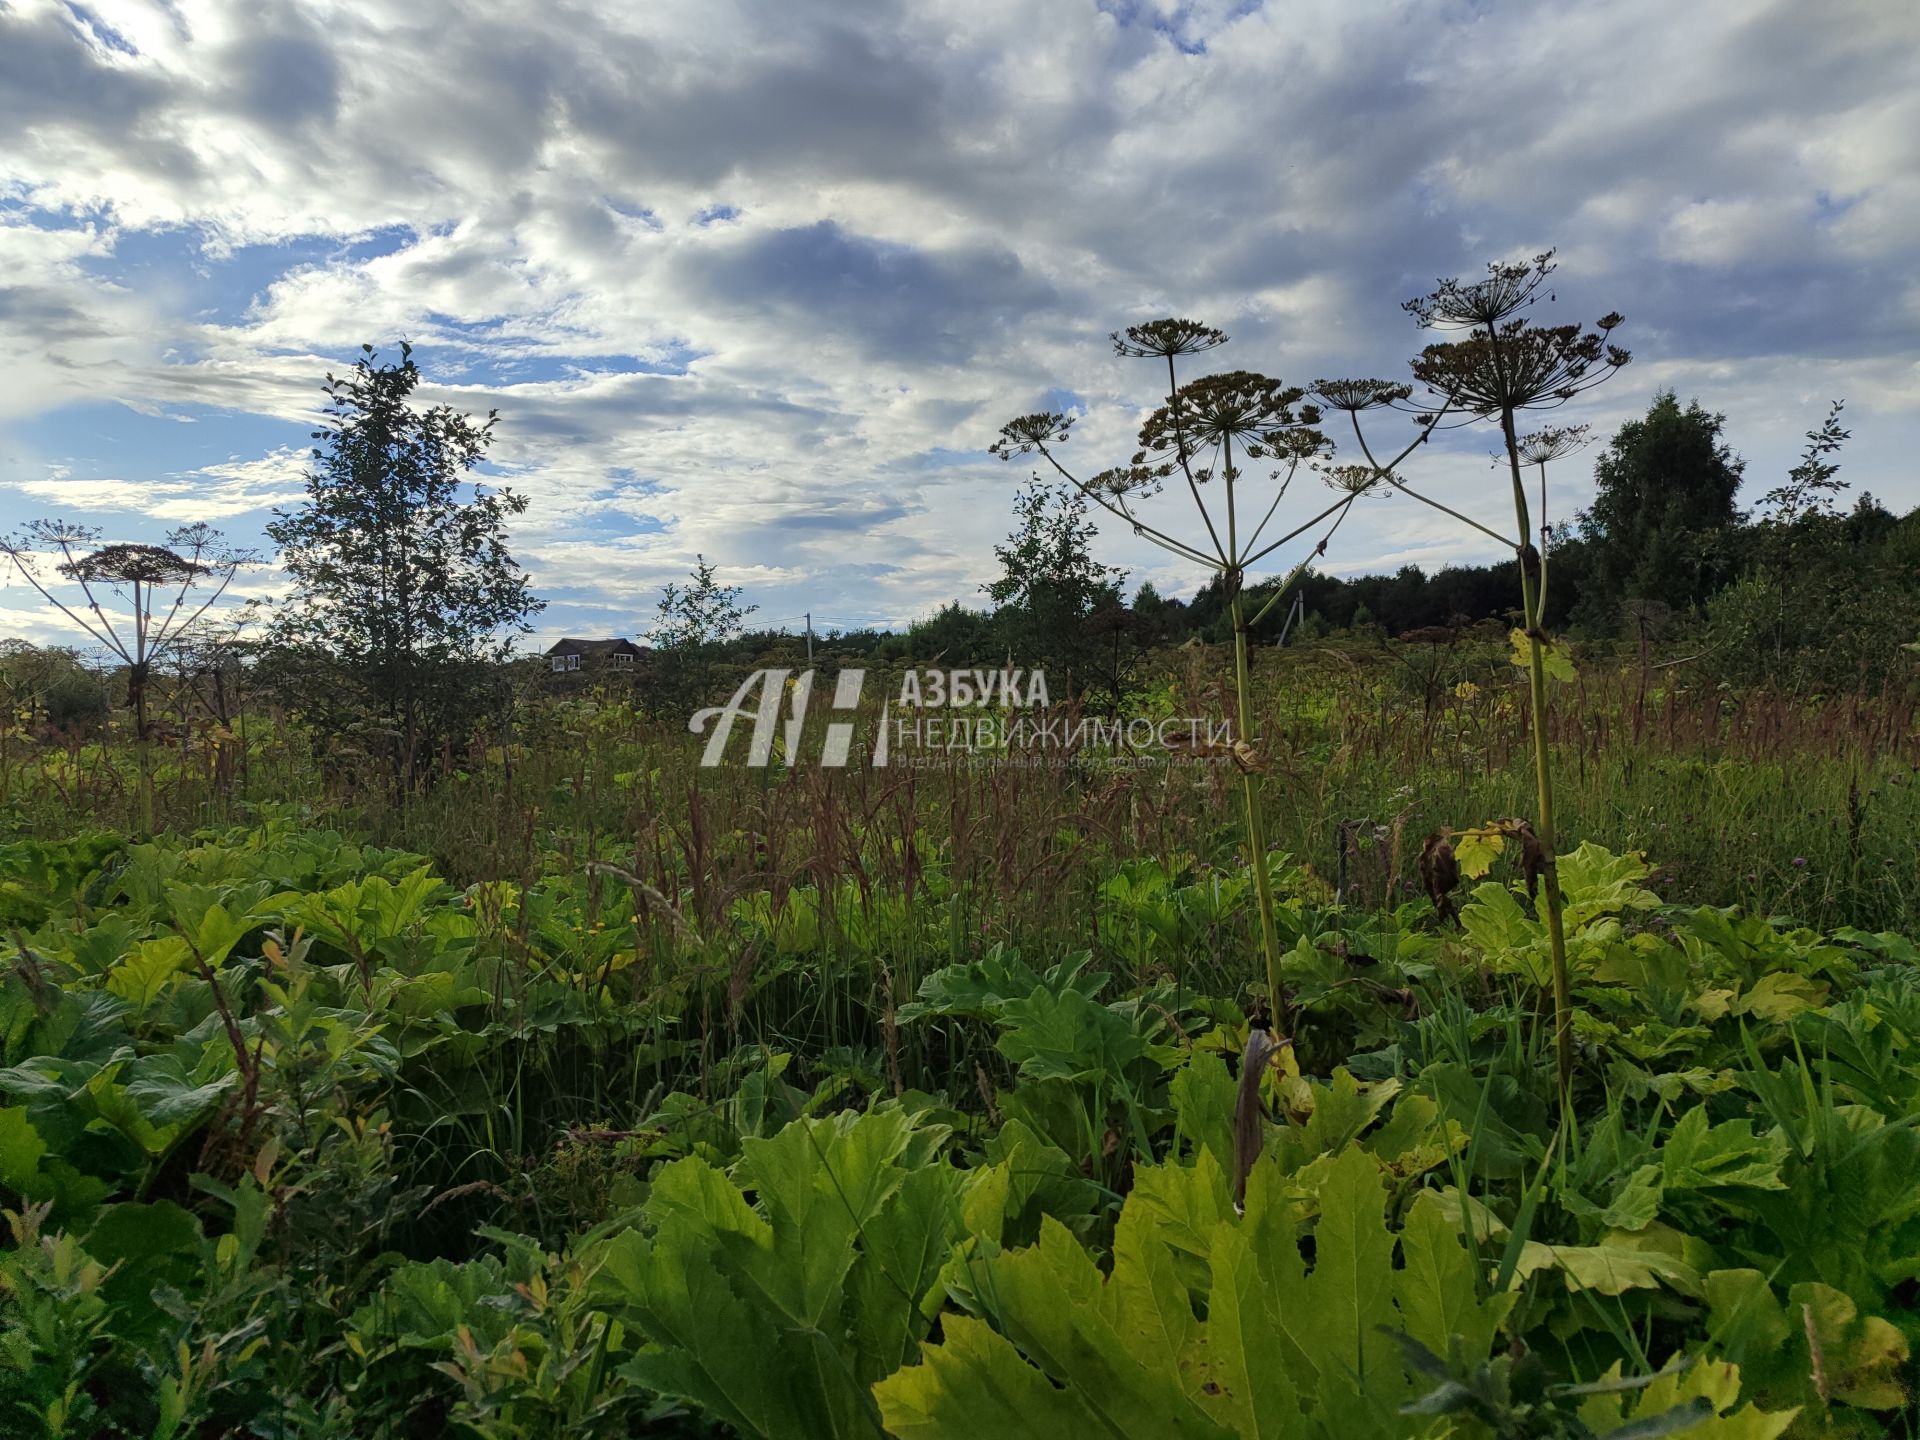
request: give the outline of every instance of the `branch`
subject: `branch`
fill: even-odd
[[[51,593],[21,559],[17,550],[9,548],[6,552],[21,575],[43,598],[99,644],[126,658],[117,641],[117,637],[110,639],[77,614]],[[108,634],[113,634],[109,625]]]
[[[1062,477],[1083,495],[1132,527],[1134,532],[1173,552],[1214,569],[1225,568],[1217,558],[1210,557],[1140,521],[1128,512],[1113,505],[1098,491],[1080,481],[1063,467],[1044,444],[1036,444],[1036,448]]]
[[[1176,452],[1181,470],[1189,486],[1192,497],[1202,517],[1218,556],[1220,568],[1226,569],[1230,562],[1190,469],[1188,451],[1181,425],[1182,418],[1179,406],[1173,355],[1167,354],[1169,385],[1168,403],[1175,422],[1177,443]]]
[[[1256,563],[1266,555],[1286,544],[1344,506],[1351,506],[1356,497],[1348,494],[1324,510],[1245,560],[1241,565],[1243,569]]]

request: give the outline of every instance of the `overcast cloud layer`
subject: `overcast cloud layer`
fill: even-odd
[[[1087,408],[1071,448],[1091,470],[1122,459],[1154,371],[1110,356],[1106,331],[1164,313],[1194,315],[1236,337],[1214,360],[1303,382],[1327,373],[1399,375],[1421,338],[1398,306],[1438,276],[1558,245],[1565,319],[1624,311],[1635,364],[1569,415],[1610,429],[1666,385],[1726,413],[1755,497],[1782,474],[1830,399],[1845,397],[1854,434],[1841,474],[1902,510],[1920,499],[1920,7],[1907,0],[1167,4],[1146,0],[667,0],[650,3],[0,2],[0,492],[0,522],[58,513],[134,539],[201,517],[256,545],[268,508],[297,497],[321,378],[368,343],[410,338],[440,400],[501,413],[496,469],[533,501],[514,539],[549,607],[542,635],[644,632],[658,587],[703,553],[777,621],[898,624],[955,597],[976,602],[1023,471],[983,455],[1003,419],[1043,405]],[[1340,572],[1486,558],[1471,534],[1398,498],[1355,514],[1329,563]],[[1483,434],[1459,433],[1417,468],[1450,502],[1500,518]],[[1103,556],[1174,592],[1202,577],[1110,526]],[[0,632],[55,636],[17,581],[0,589]],[[1589,464],[1566,467],[1564,509],[1587,500]]]

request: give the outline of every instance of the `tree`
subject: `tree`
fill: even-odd
[[[1594,469],[1598,493],[1591,508],[1580,515],[1580,531],[1592,546],[1593,572],[1585,613],[1613,615],[1622,600],[1657,601],[1677,611],[1702,604],[1724,578],[1715,561],[1726,549],[1715,542],[1742,518],[1734,502],[1745,464],[1722,440],[1725,416],[1705,411],[1695,399],[1683,411],[1672,390],[1658,392],[1645,417],[1622,424]]]
[[[1098,530],[1087,518],[1088,501],[1076,491],[1058,491],[1034,478],[1015,500],[1015,527],[994,551],[1002,567],[1001,577],[981,587],[995,604],[994,618],[1004,652],[1023,668],[1054,670],[1068,691],[1077,695],[1096,683],[1116,701],[1123,682],[1121,655],[1129,643],[1118,596],[1126,572],[1094,560],[1090,545]],[[1090,623],[1098,613],[1101,625]]]
[[[1900,555],[1901,524],[1864,495],[1851,513],[1842,514],[1838,503],[1848,484],[1838,479],[1838,453],[1851,433],[1838,423],[1844,402],[1834,401],[1819,427],[1807,432],[1804,452],[1783,483],[1763,496],[1764,514],[1744,537],[1748,571],[1714,599],[1710,612],[1723,653],[1716,656],[1716,670],[1739,683],[1767,682],[1798,691],[1883,683],[1912,640],[1914,567]]]
[[[1162,596],[1150,581],[1143,581],[1136,592],[1131,607],[1139,625],[1142,643],[1153,645],[1169,643],[1186,620],[1188,607],[1178,599]]]
[[[155,657],[212,607],[251,556],[228,548],[221,533],[200,522],[167,532],[162,545],[126,542],[102,543],[100,528],[46,519],[31,522],[0,545],[18,572],[45,600],[127,667],[129,701],[140,740],[148,737],[148,686]],[[41,565],[54,554],[53,574],[77,587],[82,598],[76,609],[53,593],[59,582],[43,575]],[[108,592],[126,601],[127,613],[117,625],[100,597]],[[198,605],[190,603],[188,593],[198,588]]]
[[[1791,527],[1805,516],[1837,514],[1837,496],[1848,487],[1836,478],[1840,463],[1828,457],[1836,455],[1852,434],[1838,423],[1845,401],[1833,401],[1821,426],[1806,433],[1806,444],[1800,462],[1789,471],[1787,483],[1768,492],[1763,498],[1770,520],[1781,527]]]
[[[444,404],[422,408],[411,401],[422,376],[403,342],[399,364],[382,364],[368,345],[345,377],[327,376],[326,424],[316,432],[304,503],[292,510],[277,510],[267,530],[293,583],[294,597],[270,627],[270,640],[318,663],[298,685],[311,713],[339,724],[348,709],[385,715],[391,778],[416,784],[435,748],[471,729],[486,707],[494,672],[542,605],[507,546],[507,520],[526,509],[525,497],[468,483],[491,443],[497,411],[480,423]],[[344,709],[314,687],[343,683],[352,704]]]
[[[699,703],[704,699],[715,659],[722,648],[740,635],[745,621],[759,607],[741,602],[742,587],[719,584],[715,567],[698,554],[687,585],[665,584],[649,638],[659,652],[655,692],[678,703]]]

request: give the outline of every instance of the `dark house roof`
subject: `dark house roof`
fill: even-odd
[[[616,653],[624,653],[639,657],[648,653],[645,649],[624,638],[598,639],[584,639],[562,638],[544,653],[549,656],[563,656],[576,653],[584,658],[603,658]]]

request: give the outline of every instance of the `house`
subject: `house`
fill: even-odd
[[[552,672],[630,670],[642,662],[648,652],[625,638],[595,639],[562,638],[545,653]]]

